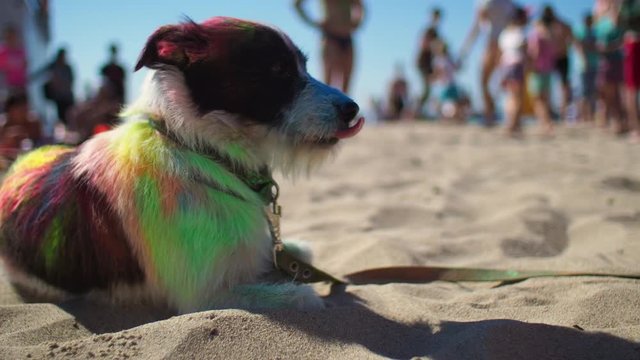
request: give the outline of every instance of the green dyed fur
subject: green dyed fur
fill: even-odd
[[[211,287],[215,287],[216,280],[225,277],[224,273],[212,273],[218,262],[223,261],[243,246],[250,248],[257,246],[254,242],[266,240],[266,230],[263,215],[263,205],[259,196],[225,168],[205,156],[181,147],[162,137],[145,122],[133,122],[125,125],[118,130],[123,136],[116,137],[111,146],[128,170],[136,174],[134,183],[125,185],[134,187],[136,215],[139,219],[142,241],[147,242],[156,277],[179,305],[190,307]],[[175,210],[163,208],[163,196],[175,196],[177,205]],[[233,149],[235,157],[243,153],[238,149]],[[175,185],[179,186],[176,194],[167,194],[166,191],[176,191]],[[205,181],[193,181],[196,176]],[[224,287],[231,284],[216,284]],[[223,267],[217,271],[226,271]]]

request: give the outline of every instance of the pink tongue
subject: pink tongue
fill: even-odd
[[[364,117],[360,117],[357,122],[354,126],[347,129],[342,130],[338,130],[335,135],[336,138],[340,139],[344,139],[352,137],[356,135],[362,128],[365,122],[365,121]]]

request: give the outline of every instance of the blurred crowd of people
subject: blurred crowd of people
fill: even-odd
[[[28,63],[28,58],[19,31],[14,27],[10,26],[4,29],[0,45],[0,156],[6,159],[11,159],[21,152],[43,144],[58,143],[78,144],[97,132],[107,128],[116,122],[118,113],[125,100],[125,90],[126,72],[118,61],[118,49],[116,45],[109,46],[110,57],[101,69],[100,73],[102,80],[97,92],[87,97],[85,101],[78,102],[74,93],[74,71],[67,58],[66,48],[59,48],[51,62],[38,69],[31,69]],[[38,113],[30,106],[29,87],[33,84],[38,84],[42,95],[55,109],[55,131],[48,135],[45,129],[45,113]]]
[[[465,64],[479,34],[484,31],[487,39],[482,52],[479,81],[481,93],[483,123],[487,126],[495,126],[498,112],[503,113],[505,134],[518,137],[523,133],[522,118],[531,115],[537,119],[542,134],[553,135],[556,122],[553,118],[572,119],[609,129],[616,134],[628,134],[633,141],[640,142],[640,126],[638,118],[638,92],[640,88],[640,0],[596,0],[580,24],[570,24],[559,15],[551,5],[535,10],[511,0],[479,0],[480,4],[468,35],[458,55],[454,56],[442,33],[443,11],[437,8],[432,9],[418,47],[416,66],[422,81],[422,93],[412,99],[403,64],[397,64],[385,97],[372,103],[378,118],[393,120],[426,118],[435,111],[435,117],[462,123],[468,120],[473,111],[470,96],[457,79],[457,73]],[[125,100],[126,71],[119,63],[117,45],[109,45],[109,58],[99,72],[102,79],[99,89],[79,103],[74,93],[74,72],[68,61],[67,50],[61,47],[47,65],[35,70],[29,66],[19,30],[7,26],[0,42],[0,155],[9,156],[42,144],[61,142],[76,144],[113,125]],[[302,20],[320,31],[324,81],[346,92],[350,89],[354,58],[353,36],[365,19],[365,6],[362,0],[322,0],[324,16],[314,20],[305,9],[306,0],[294,0],[294,7]],[[30,106],[27,88],[33,84],[41,84],[41,94],[55,109],[56,132],[44,131],[42,113],[37,116]],[[500,81],[500,91],[504,99],[501,111],[497,111],[491,84],[498,77]],[[579,91],[575,91],[570,69],[574,53],[578,56]],[[558,84],[559,101],[557,105],[551,101],[552,86]]]
[[[545,135],[554,134],[555,118],[593,124],[617,134],[629,134],[630,139],[636,142],[640,141],[640,126],[638,118],[638,91],[640,87],[640,0],[596,0],[580,24],[570,24],[556,13],[551,4],[535,10],[511,0],[481,0],[473,23],[457,59],[452,56],[440,29],[443,13],[437,8],[432,10],[420,43],[416,64],[422,79],[423,93],[414,101],[410,98],[406,76],[401,68],[397,67],[384,103],[377,102],[373,105],[382,119],[425,118],[425,106],[431,101],[436,103],[437,117],[464,122],[472,111],[469,97],[456,80],[456,73],[464,64],[480,32],[485,31],[487,39],[482,53],[479,79],[481,94],[483,123],[487,126],[495,126],[497,118],[496,102],[491,88],[492,80],[499,76],[501,92],[504,96],[503,110],[505,133],[510,136],[522,136],[522,117],[532,115],[540,125],[540,132]],[[573,54],[577,55],[579,87],[572,83],[571,68]],[[558,83],[559,102],[556,110],[551,100],[553,83]],[[439,94],[432,94],[435,85],[439,90]]]

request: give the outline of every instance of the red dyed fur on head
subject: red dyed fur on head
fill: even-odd
[[[259,26],[265,26],[260,24],[229,17],[216,17],[199,24],[191,21],[176,25],[163,26],[154,32],[149,38],[147,44],[136,66],[136,70],[153,62],[170,63],[177,65],[184,65],[205,59],[220,56],[232,41],[236,42],[244,40],[249,41],[252,30]]]

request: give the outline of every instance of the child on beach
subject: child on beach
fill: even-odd
[[[503,79],[502,84],[506,91],[508,96],[505,102],[505,109],[506,119],[505,130],[508,136],[515,136],[521,133],[521,119],[524,98],[525,94],[524,88],[526,57],[527,59],[527,42],[525,28],[527,21],[527,14],[524,8],[518,8],[514,13],[513,17],[510,23],[502,32],[499,38],[499,45],[501,52],[501,66],[503,74]]]
[[[27,96],[23,93],[9,95],[4,106],[6,112],[0,116],[0,157],[14,159],[20,153],[24,151],[30,150],[36,146],[41,145],[43,141],[42,134],[42,129],[40,121],[31,114],[29,110],[29,102]],[[5,164],[1,160],[0,164]]]
[[[396,64],[395,75],[390,84],[388,95],[388,111],[387,118],[391,120],[398,120],[408,116],[407,112],[409,99],[409,90],[403,66],[400,64]]]
[[[590,124],[593,120],[593,112],[595,107],[596,95],[596,78],[598,66],[598,60],[599,56],[597,50],[595,32],[593,28],[593,16],[590,14],[585,15],[583,25],[575,29],[574,36],[576,49],[580,60],[578,64],[582,90],[580,102],[580,107],[581,119],[585,122]]]
[[[440,111],[442,116],[446,119],[452,119],[461,122],[464,118],[465,99],[455,81],[455,72],[458,70],[456,64],[449,54],[447,45],[444,42],[440,41],[433,45],[434,54],[433,63],[433,74],[432,78],[441,88],[440,99]]]
[[[534,112],[541,126],[541,134],[548,136],[553,135],[554,129],[551,117],[550,102],[550,94],[551,78],[552,74],[555,69],[556,59],[556,54],[555,47],[552,37],[551,27],[555,18],[547,13],[543,13],[540,19],[535,24],[529,36],[527,44],[527,50],[531,63],[531,71],[528,81],[528,90],[534,99]]]

